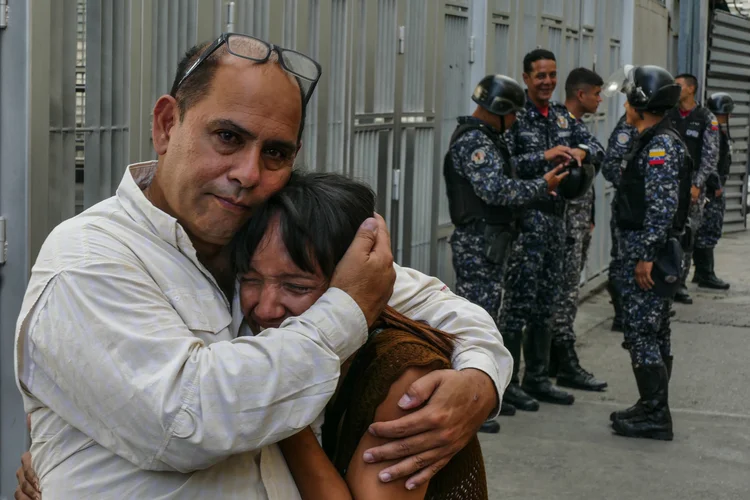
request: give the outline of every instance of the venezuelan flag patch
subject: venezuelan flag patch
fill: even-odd
[[[712,120],[711,123],[711,127],[712,131],[717,131],[719,127],[718,126],[718,121],[716,120]]]
[[[649,165],[661,165],[665,163],[666,155],[666,150],[663,148],[659,148],[655,149],[651,149],[649,152]]]

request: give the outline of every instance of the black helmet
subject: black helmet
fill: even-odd
[[[672,75],[665,69],[657,66],[647,65],[634,67],[631,72],[623,90],[630,105],[636,110],[660,113],[669,110],[677,105],[682,88],[676,83]]]
[[[488,75],[481,80],[475,89],[471,99],[480,106],[490,112],[497,115],[505,115],[523,110],[526,100],[526,96],[521,86],[512,78],[502,75]]]
[[[571,160],[565,170],[568,174],[560,183],[557,190],[558,194],[564,199],[569,201],[578,199],[584,196],[592,185],[597,172],[593,160],[592,156],[585,145],[579,145],[578,148],[588,151],[586,157],[579,166],[575,159]]]
[[[707,106],[710,111],[716,115],[723,115],[730,114],[734,108],[734,102],[732,98],[728,93],[722,92],[712,93],[707,102]]]

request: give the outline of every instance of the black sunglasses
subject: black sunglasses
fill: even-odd
[[[305,106],[313,92],[321,75],[321,66],[314,60],[299,52],[274,45],[260,39],[247,35],[232,33],[222,33],[201,55],[188,69],[179,81],[174,84],[170,93],[171,97],[176,97],[177,92],[185,80],[209,57],[221,46],[226,43],[228,52],[233,55],[260,63],[264,63],[268,61],[274,51],[278,54],[278,62],[284,70],[295,76],[303,92],[303,106]]]

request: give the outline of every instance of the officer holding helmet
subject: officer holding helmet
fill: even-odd
[[[603,167],[604,177],[618,187],[617,219],[623,268],[621,277],[623,290],[624,332],[640,397],[637,403],[628,409],[611,414],[613,431],[624,436],[669,440],[673,439],[672,422],[668,404],[668,384],[672,369],[669,313],[671,301],[680,285],[681,261],[683,257],[678,238],[684,231],[690,205],[691,172],[692,166],[684,144],[666,114],[677,103],[681,89],[669,72],[658,66],[641,66],[630,69],[619,88],[626,96],[626,122],[635,127],[636,133],[623,129],[624,139],[610,144]]]
[[[458,125],[450,140],[450,147],[444,159],[444,171],[450,215],[455,228],[450,240],[456,279],[456,293],[472,302],[481,306],[496,320],[501,299],[503,266],[511,243],[516,233],[517,210],[555,191],[566,173],[560,173],[565,168],[561,164],[538,179],[528,180],[517,179],[511,165],[510,156],[503,135],[516,119],[516,113],[524,108],[525,98],[523,90],[515,80],[501,75],[490,75],[480,80],[471,98],[478,106],[472,115],[458,118]],[[493,420],[484,424],[481,430],[485,432],[498,432],[499,424]],[[508,415],[516,412],[513,406],[503,402],[502,413]],[[515,356],[514,377],[517,378],[518,360]]]
[[[722,234],[723,221],[726,203],[724,194],[724,190],[731,166],[732,158],[731,138],[729,132],[728,118],[735,106],[732,98],[728,93],[720,92],[711,95],[707,103],[707,108],[715,115],[719,125],[719,156],[716,173],[711,174],[706,181],[706,196],[707,202],[704,207],[703,219],[697,232],[693,257],[695,268],[693,282],[697,283],[699,287],[723,290],[729,289],[730,285],[717,277],[714,268],[714,249]]]

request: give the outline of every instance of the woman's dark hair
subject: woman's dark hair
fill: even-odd
[[[232,252],[233,267],[236,273],[243,274],[248,271],[251,259],[261,242],[273,218],[278,217],[282,240],[295,265],[305,272],[315,273],[318,265],[326,279],[331,278],[337,264],[346,252],[362,222],[373,215],[375,208],[375,194],[368,186],[340,175],[329,173],[307,173],[294,170],[287,185],[256,210],[249,221],[234,237]]]
[[[235,236],[231,244],[232,265],[236,274],[248,273],[252,257],[260,245],[274,217],[278,217],[280,236],[292,260],[304,272],[315,273],[318,265],[326,278],[330,280],[338,263],[343,257],[353,240],[362,222],[373,215],[375,208],[375,193],[366,185],[338,174],[294,171],[285,187],[271,197],[254,212],[250,220]],[[434,346],[450,359],[453,351],[454,338],[445,333],[409,319],[389,307],[380,318],[387,326],[407,330]]]

